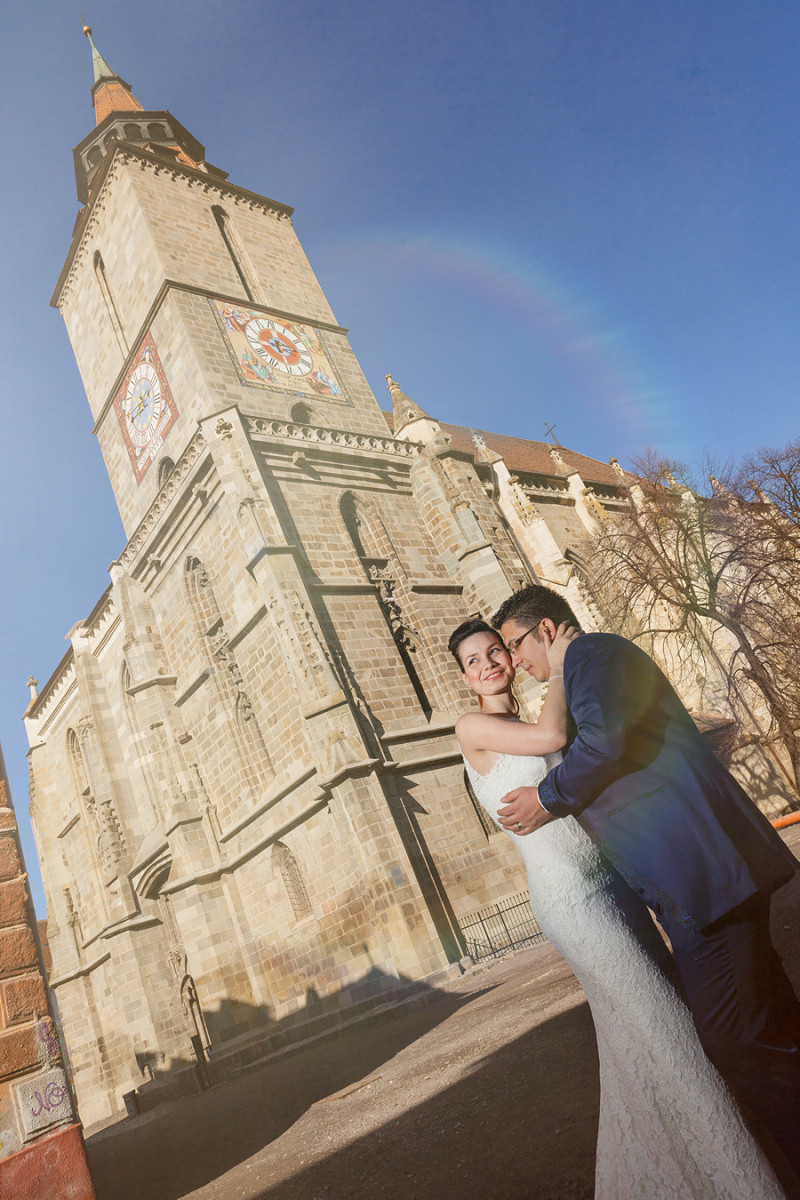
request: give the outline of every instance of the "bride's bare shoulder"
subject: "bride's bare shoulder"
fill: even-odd
[[[457,719],[455,727],[457,729],[462,726],[472,725],[476,721],[481,721],[485,718],[485,714],[475,711],[470,711],[465,713],[464,713]]]
[[[456,734],[463,732],[472,727],[477,719],[479,720],[482,714],[475,712],[468,712],[461,715],[457,720],[454,727]]]
[[[464,745],[465,742],[474,744],[476,738],[487,721],[486,715],[479,712],[467,712],[458,718],[454,728],[456,736],[460,744]]]

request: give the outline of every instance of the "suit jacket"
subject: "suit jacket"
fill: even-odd
[[[638,894],[651,906],[695,929],[702,929],[756,893],[769,893],[787,881],[799,865],[771,825],[710,750],[669,683],[649,656],[625,638],[603,633],[582,635],[569,646],[563,670],[567,701],[578,732],[562,761],[539,785],[539,802],[555,816],[574,815]]]

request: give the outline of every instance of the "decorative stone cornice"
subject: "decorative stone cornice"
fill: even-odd
[[[405,457],[413,456],[419,452],[420,447],[418,443],[401,441],[393,438],[293,423],[271,418],[252,417],[246,419],[248,430],[251,435],[283,438],[317,444],[321,446],[339,446],[359,450],[393,454]]]
[[[111,594],[111,590],[109,586],[84,622],[85,636],[90,640],[96,640],[102,632],[107,630],[108,621],[116,615]]]
[[[55,701],[69,684],[74,681],[74,651],[71,645],[49,679],[42,688],[34,704],[30,706],[26,715],[30,718],[45,718],[48,714],[48,710]]]
[[[560,496],[569,496],[569,487],[566,480],[562,478],[537,476],[523,479],[522,475],[518,476],[520,484],[529,496],[536,495],[543,498],[556,494]]]
[[[124,166],[135,163],[141,171],[150,170],[156,175],[167,174],[170,178],[187,180],[190,188],[199,188],[206,193],[223,198],[230,198],[252,209],[257,209],[279,220],[291,222],[292,208],[176,161],[164,159],[154,153],[120,141],[108,155],[93,182],[93,192],[88,204],[76,223],[74,238],[50,302],[52,307],[59,307],[68,297],[78,271],[82,265],[98,221],[105,209],[111,184],[119,177]]]
[[[132,535],[117,561],[123,568],[129,568],[139,554],[171,503],[186,477],[196,464],[207,447],[207,443],[202,431],[198,430],[175,465],[164,485],[158,493],[144,517]]]

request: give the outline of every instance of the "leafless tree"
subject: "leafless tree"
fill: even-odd
[[[650,453],[634,464],[636,474],[628,477],[626,510],[609,517],[583,553],[590,586],[610,628],[659,651],[676,656],[685,663],[712,656],[724,672],[732,707],[752,740],[780,741],[791,761],[795,791],[800,780],[800,446],[800,442],[781,451],[759,451],[737,471],[706,466],[697,481],[683,467]],[[762,699],[768,727],[758,731],[753,688]]]
[[[747,457],[735,475],[735,490],[745,499],[752,498],[773,506],[773,515],[779,515],[788,525],[796,530],[800,527],[800,440],[796,440],[782,448],[774,449],[764,448]]]

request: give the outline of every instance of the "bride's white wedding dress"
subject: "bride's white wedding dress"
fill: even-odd
[[[595,1193],[597,1200],[783,1200],[785,1194],[747,1129],[722,1080],[703,1053],[690,1014],[659,967],[669,970],[670,958],[649,913],[599,854],[590,838],[572,817],[552,821],[529,836],[512,836],[527,869],[532,909],[543,931],[569,964],[583,987],[593,1015],[599,1054],[601,1090]],[[465,763],[475,793],[494,821],[504,796],[515,787],[536,785],[559,759],[500,755],[493,769],[484,776]]]

